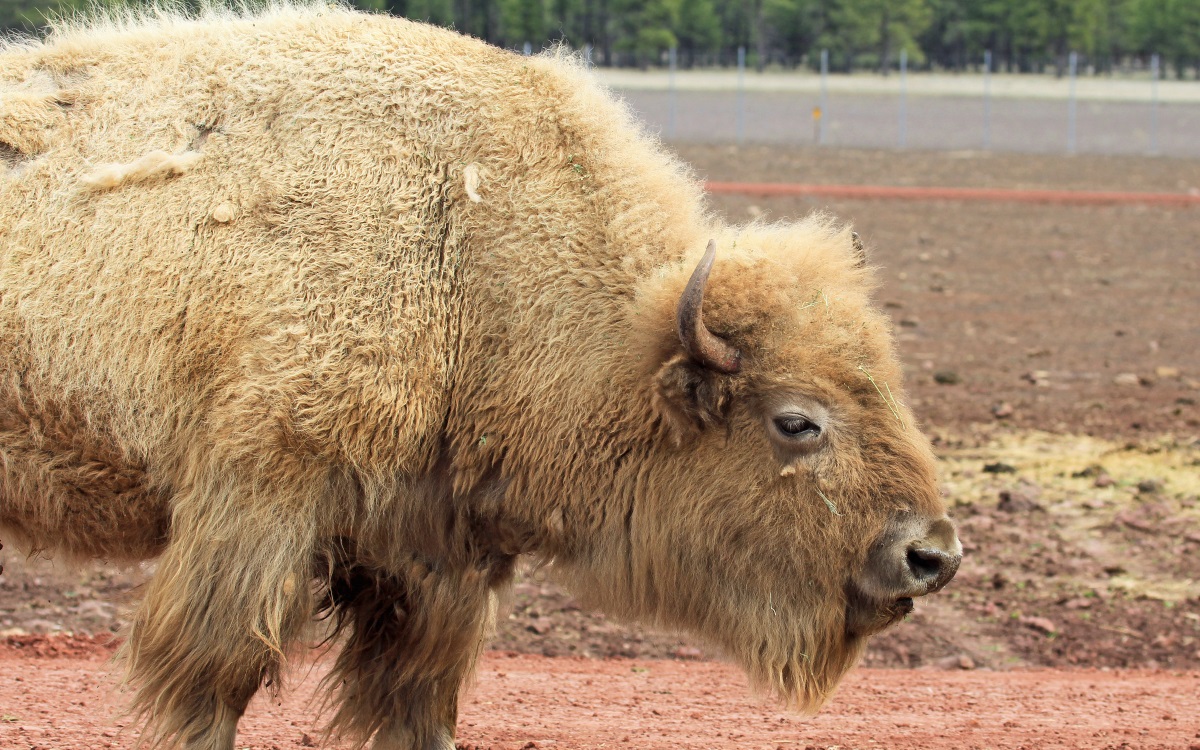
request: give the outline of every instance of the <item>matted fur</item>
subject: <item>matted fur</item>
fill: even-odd
[[[941,515],[930,450],[904,404],[888,321],[870,305],[874,274],[860,266],[849,231],[823,216],[781,225],[724,226],[705,212],[699,183],[569,56],[520,57],[431,26],[322,6],[275,6],[250,14],[210,10],[197,20],[161,12],[60,27],[45,40],[10,43],[0,57],[0,529],[31,549],[127,561],[160,556],[156,574],[136,612],[124,652],[150,742],[230,749],[240,711],[263,682],[275,682],[315,613],[332,616],[345,644],[326,686],[335,705],[332,729],[380,747],[451,748],[458,686],[471,670],[517,555],[535,555],[588,601],[614,614],[690,630],[726,648],[764,689],[805,710],[816,710],[860,653],[864,638],[846,634],[846,587],[894,512]],[[720,247],[705,299],[705,322],[743,353],[740,373],[720,376],[686,359],[675,331],[675,303],[709,238]],[[822,402],[832,415],[825,450],[782,464],[765,432],[764,410],[792,393]]]

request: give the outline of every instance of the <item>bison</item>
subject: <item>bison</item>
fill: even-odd
[[[741,663],[756,684],[800,710],[817,710],[874,635],[954,576],[962,551],[938,491],[932,452],[905,403],[889,322],[870,302],[875,279],[852,232],[823,215],[792,223],[729,226],[708,214],[699,183],[567,54],[522,57],[431,26],[322,6],[280,7],[249,14],[213,11],[192,19],[158,13],[62,26],[43,40],[8,41],[0,58],[0,528],[23,548],[73,559],[158,560],[121,651],[151,744],[229,750],[242,712],[259,687],[278,684],[287,658],[320,634],[341,644],[326,684],[331,730],[377,747],[451,750],[460,684],[470,675],[518,559],[536,559],[588,603],[613,615],[697,633]]]

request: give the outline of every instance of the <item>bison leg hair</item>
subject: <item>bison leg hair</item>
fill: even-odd
[[[278,684],[285,653],[301,634],[312,613],[311,591],[313,523],[306,516],[305,491],[293,489],[308,484],[280,482],[280,474],[248,480],[227,464],[220,470],[201,471],[190,492],[177,496],[171,523],[171,538],[134,618],[125,648],[129,681],[137,687],[133,707],[147,722],[150,741],[181,742],[189,750],[232,750],[237,724],[248,702],[263,682]]]
[[[372,745],[379,750],[453,750],[459,686],[472,671],[493,621],[495,606],[493,587],[508,581],[512,572],[512,559],[495,560],[481,566],[451,567],[414,558],[403,571],[385,571],[345,562],[334,567],[326,604],[344,638],[343,647],[325,685],[336,690],[337,709],[330,728],[361,739],[373,738]]]

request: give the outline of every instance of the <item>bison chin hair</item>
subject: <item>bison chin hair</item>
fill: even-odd
[[[553,577],[574,593],[585,606],[593,607],[619,618],[690,633],[716,647],[745,670],[754,693],[777,701],[790,710],[812,715],[821,710],[848,671],[858,664],[869,638],[847,632],[844,598],[837,591],[814,586],[811,598],[796,599],[788,603],[759,591],[753,594],[742,587],[729,588],[698,585],[686,576],[671,578],[678,586],[633,587],[637,593],[632,596],[617,582],[628,583],[629,579],[620,575],[600,577],[593,568],[581,568],[559,562],[550,568]],[[649,591],[673,593],[669,598],[653,595]]]
[[[744,668],[755,692],[776,699],[789,709],[808,714],[817,713],[832,695],[847,672],[856,665],[863,653],[868,638],[847,634],[843,617],[835,611],[796,616],[790,623],[781,621],[780,614],[768,605],[767,612],[754,623],[744,622],[739,630],[746,636],[738,643],[724,643],[725,651]]]

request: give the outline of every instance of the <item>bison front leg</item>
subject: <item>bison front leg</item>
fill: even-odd
[[[511,560],[491,567],[470,566],[467,570],[436,569],[424,562],[414,560],[407,570],[397,573],[350,567],[336,571],[329,598],[340,628],[347,631],[344,646],[326,684],[337,689],[338,709],[332,721],[333,730],[365,740],[370,738],[376,750],[453,750],[459,687],[472,671],[493,622],[495,603],[494,587],[511,577]]]
[[[150,743],[181,744],[189,750],[232,750],[239,717],[261,684],[278,680],[284,654],[311,616],[312,541],[314,534],[303,492],[285,490],[299,486],[270,479],[241,481],[234,475],[195,484],[192,492],[176,500],[171,521],[171,538],[133,622],[125,648],[129,681],[136,686],[134,709],[147,721]]]

